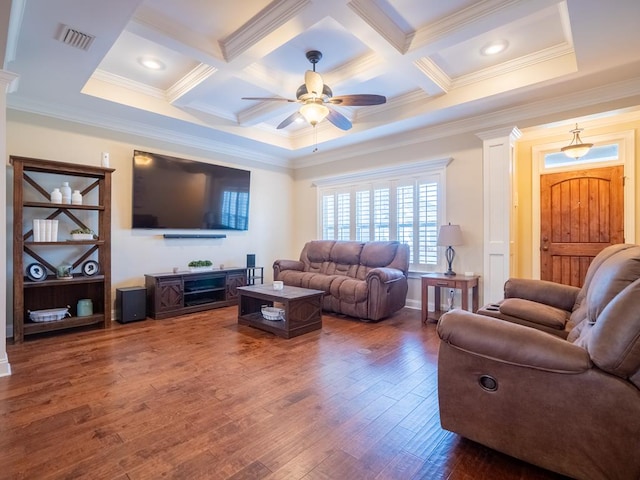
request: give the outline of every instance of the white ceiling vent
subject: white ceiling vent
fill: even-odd
[[[59,35],[58,33],[57,39],[66,44],[79,49],[87,51],[90,47],[96,36],[89,35],[66,25],[61,25]]]

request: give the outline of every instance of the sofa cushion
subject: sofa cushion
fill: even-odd
[[[330,252],[330,260],[337,264],[348,265],[356,265],[360,263],[360,258],[364,243],[350,242],[339,242],[334,242]]]
[[[330,286],[329,293],[333,296],[340,299],[342,302],[353,303],[363,302],[367,300],[368,294],[367,282],[343,276],[337,276],[332,281]]]
[[[565,326],[570,314],[564,310],[525,299],[517,298],[507,298],[501,302],[499,307],[500,313],[535,323],[562,330]]]

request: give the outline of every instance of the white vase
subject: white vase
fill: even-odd
[[[50,194],[50,201],[53,203],[62,203],[62,194],[59,188],[54,188],[54,189]]]
[[[71,204],[71,189],[68,182],[63,182],[63,186],[60,189],[62,196],[62,203],[65,204]]]
[[[75,205],[82,205],[82,196],[79,190],[74,190],[72,195],[71,198],[71,203]]]

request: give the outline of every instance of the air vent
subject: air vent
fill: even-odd
[[[65,25],[61,25],[60,32],[57,39],[66,44],[73,47],[83,50],[87,51],[90,47],[95,38],[94,36],[84,33],[78,30]]]

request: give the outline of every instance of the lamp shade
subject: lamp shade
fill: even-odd
[[[321,103],[310,102],[303,105],[302,106],[299,111],[302,116],[306,119],[308,123],[314,126],[325,118],[328,114],[329,110],[326,106]]]
[[[576,124],[576,128],[571,131],[573,137],[569,145],[566,146],[560,149],[567,156],[576,160],[585,155],[586,155],[593,146],[592,143],[583,143],[580,137],[580,133],[583,129],[578,128],[578,124]]]
[[[440,228],[437,243],[440,246],[455,246],[463,244],[462,233],[459,225],[451,225],[450,223],[447,225],[442,225]]]

